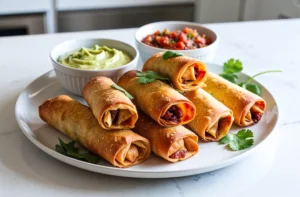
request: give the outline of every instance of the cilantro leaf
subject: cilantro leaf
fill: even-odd
[[[67,154],[64,148],[60,145],[56,144],[56,151],[64,155],[68,155]]]
[[[266,71],[258,73],[251,77],[245,82],[240,83],[239,86],[242,86],[240,87],[244,88],[253,93],[260,96],[261,94],[261,87],[258,85],[250,83],[254,78],[260,75],[267,74],[265,73],[277,72],[281,72],[281,70],[268,70],[270,71]]]
[[[238,77],[236,74],[232,73],[222,73],[218,76],[220,76],[229,81],[233,83],[237,83]]]
[[[184,55],[181,53],[171,51],[167,51],[165,52],[164,52],[162,57],[164,58],[162,59],[168,59],[173,57],[182,56]]]
[[[100,159],[98,156],[93,154],[89,152],[81,154],[80,155],[79,153],[78,158],[81,159],[85,160],[91,163],[98,163]]]
[[[130,94],[124,89],[116,84],[112,84],[111,87],[120,91],[124,93],[128,98],[132,100],[134,97]]]
[[[260,96],[261,94],[261,87],[258,85],[254,84],[250,84],[240,83],[239,85],[244,88],[253,93]]]
[[[237,85],[238,77],[237,73],[241,72],[243,69],[242,62],[237,59],[238,60],[236,60],[232,58],[223,64],[223,73],[222,73],[218,75],[229,81]],[[267,71],[261,72],[249,78],[246,82],[242,82],[238,84],[241,87],[255,94],[260,96],[261,94],[261,87],[258,85],[250,83],[254,78],[260,75],[272,72],[282,72],[279,70],[271,70]]]
[[[99,162],[100,159],[101,158],[96,155],[95,155],[90,152],[82,153],[80,153],[78,148],[76,147],[75,146],[75,141],[71,141],[68,143],[64,143],[59,137],[59,144],[56,145],[56,150],[57,152],[70,157],[81,160],[86,161],[91,163],[95,163]]]
[[[242,129],[236,134],[228,133],[226,136],[219,140],[219,144],[228,144],[231,150],[235,151],[240,150],[246,149],[250,147],[254,144],[253,133],[251,130],[247,129]]]
[[[237,73],[242,71],[243,69],[242,62],[237,59],[238,60],[236,60],[232,58],[230,59],[226,62],[224,63],[223,68],[223,72],[226,73]]]
[[[137,83],[144,84],[150,83],[156,80],[170,81],[169,80],[169,78],[161,76],[157,73],[153,71],[147,71],[145,72],[137,72],[136,74],[137,78],[138,76]]]

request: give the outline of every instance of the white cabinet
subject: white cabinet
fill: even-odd
[[[300,16],[300,0],[247,0],[246,2],[244,15],[244,19],[247,20],[258,20],[275,19],[288,17],[293,18],[299,18]]]
[[[196,22],[203,23],[227,22],[231,22],[240,20],[241,11],[242,11],[241,7],[243,4],[242,5],[242,0],[195,0],[195,15],[194,19]]]

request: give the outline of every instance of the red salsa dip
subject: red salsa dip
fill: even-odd
[[[166,29],[162,32],[158,30],[154,33],[146,36],[142,41],[145,44],[154,47],[166,49],[179,50],[187,50],[201,48],[205,47],[211,44],[212,42],[211,38],[207,38],[205,34],[200,34],[197,30],[186,27],[181,30],[170,31]]]

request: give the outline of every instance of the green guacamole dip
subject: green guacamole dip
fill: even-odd
[[[85,48],[83,47],[79,50],[74,52],[68,53],[60,57],[59,56],[58,62],[66,66],[72,67],[75,68],[93,70],[101,70],[119,67],[128,63],[133,59],[128,55],[123,52],[116,49],[107,47],[105,46],[100,46],[96,45],[92,48]]]

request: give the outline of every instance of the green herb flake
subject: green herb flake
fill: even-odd
[[[239,84],[239,86],[245,89],[246,89],[251,92],[255,94],[260,96],[261,94],[261,87],[259,85],[255,84],[247,84],[243,82]]]
[[[92,163],[97,163],[100,161],[100,157],[99,157],[88,151],[88,152],[83,153],[79,153],[79,149],[76,147],[75,146],[75,141],[70,141],[69,143],[65,143],[59,138],[58,137],[60,145],[58,143],[55,147],[57,152],[63,154],[63,155],[71,157],[79,160],[86,161]]]
[[[181,94],[184,94],[184,91],[182,90],[174,89]]]
[[[256,74],[248,79],[247,81],[237,84],[238,80],[238,73],[240,73],[243,69],[242,63],[240,60],[231,58],[226,62],[224,63],[223,68],[223,73],[222,73],[218,75],[229,81],[240,86],[241,87],[255,94],[260,96],[261,94],[261,88],[260,86],[256,84],[250,83],[255,77],[268,73],[275,72],[281,72],[281,70],[270,70],[261,72]]]
[[[126,91],[126,90],[119,86],[115,84],[112,84],[111,87],[120,91],[124,93],[128,98],[132,100],[134,97]]]
[[[226,73],[238,73],[242,71],[243,69],[243,67],[242,62],[237,59],[238,60],[236,60],[232,58],[230,59],[226,62],[224,63],[223,68],[223,72]]]
[[[233,83],[237,83],[238,77],[238,75],[233,73],[222,73],[218,76],[224,77],[223,78]]]
[[[189,32],[187,35],[187,36],[189,39],[193,39],[194,36],[193,33]]]
[[[251,130],[247,129],[242,129],[236,134],[228,133],[227,135],[220,140],[219,139],[219,144],[228,144],[229,148],[234,151],[236,151],[246,149],[250,147],[254,144],[253,133]]]
[[[153,71],[147,71],[145,72],[137,72],[136,74],[137,78],[138,76],[137,83],[144,84],[150,83],[156,80],[170,81],[169,80],[169,78],[161,76],[157,73]]]
[[[183,54],[181,53],[171,51],[167,51],[165,52],[164,52],[162,57],[164,58],[162,59],[166,59],[164,60],[171,58],[179,56],[183,56]]]

